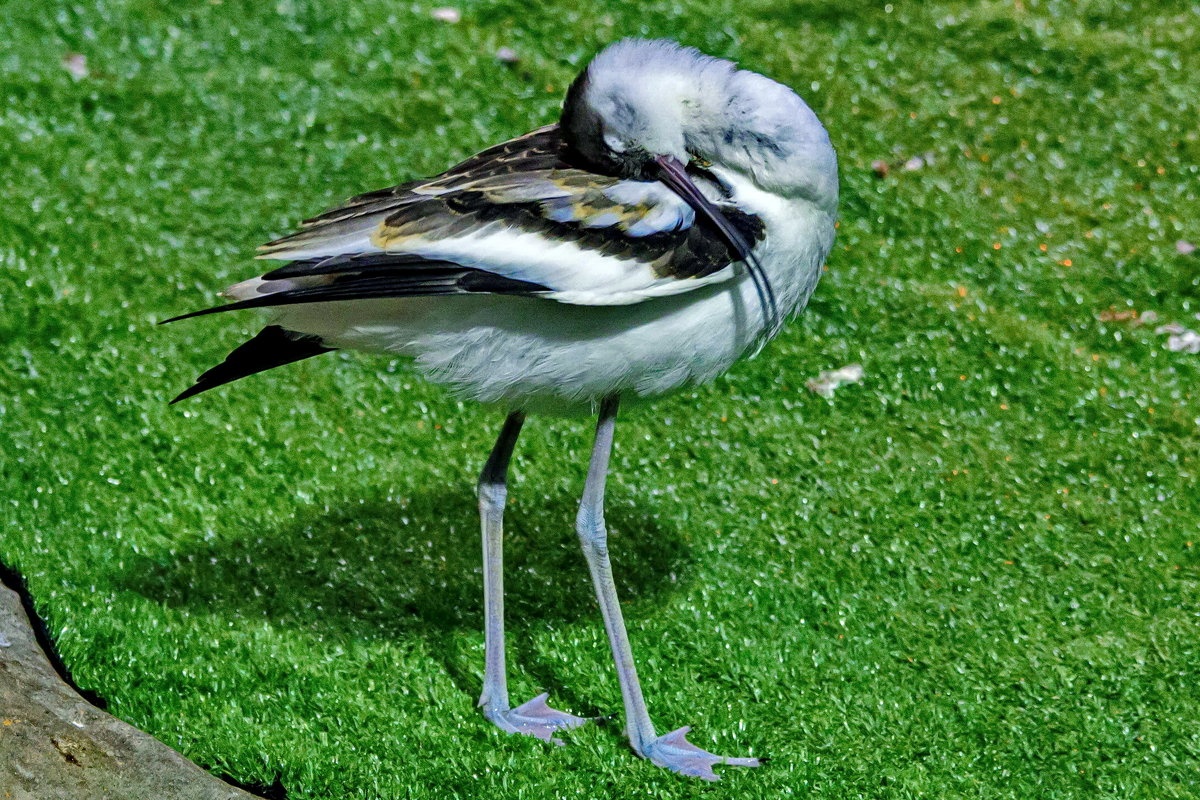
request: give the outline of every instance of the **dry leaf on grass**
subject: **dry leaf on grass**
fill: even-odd
[[[1200,353],[1200,334],[1176,322],[1162,325],[1155,329],[1155,333],[1160,335],[1167,334],[1168,338],[1166,348],[1173,352],[1182,352],[1192,354]]]
[[[923,154],[911,157],[903,163],[902,168],[905,171],[916,171],[921,169],[928,165],[932,165],[934,160],[934,153],[930,152],[925,152]]]
[[[842,385],[861,382],[864,376],[864,370],[860,364],[855,363],[833,370],[821,371],[817,377],[806,382],[806,388],[813,392],[826,398],[832,398],[836,390]]]
[[[76,79],[82,79],[88,77],[89,73],[86,56],[82,54],[74,52],[69,52],[64,55],[61,62],[63,67]]]
[[[1153,331],[1158,335],[1169,334],[1176,335],[1181,334],[1188,330],[1182,325],[1176,322],[1172,322],[1160,326]]]
[[[1102,311],[1096,316],[1099,321],[1120,321],[1139,320],[1139,313],[1133,309],[1123,309],[1119,310],[1112,308]]]
[[[1182,333],[1169,336],[1166,346],[1168,350],[1175,352],[1181,352],[1193,354],[1200,353],[1200,335],[1189,329],[1185,329]]]
[[[892,170],[898,169],[905,172],[912,172],[920,170],[927,166],[934,165],[935,153],[931,151],[927,151],[920,154],[890,162],[882,159],[872,161],[871,168],[877,178],[886,178]]]

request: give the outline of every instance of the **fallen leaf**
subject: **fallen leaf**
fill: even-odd
[[[76,79],[82,79],[88,77],[89,73],[86,57],[82,54],[74,52],[69,52],[64,55],[61,61],[63,67]]]
[[[871,168],[877,178],[886,178],[892,170],[897,169],[907,172],[917,171],[927,166],[932,166],[935,158],[935,153],[931,151],[925,152],[905,159],[901,159],[890,162],[881,159],[872,161]]]
[[[1098,321],[1118,321],[1137,320],[1139,316],[1138,311],[1131,309],[1127,309],[1117,310],[1112,307],[1101,312],[1097,316]]]
[[[507,47],[500,47],[496,53],[496,58],[501,62],[510,64],[517,63],[520,59],[520,57],[514,49]]]
[[[458,23],[461,19],[462,15],[459,9],[452,7],[441,7],[433,9],[430,13],[434,20],[451,24]]]
[[[902,168],[906,171],[915,171],[934,164],[935,153],[931,151],[927,151],[912,157],[905,161]]]
[[[1172,322],[1160,326],[1153,331],[1158,335],[1167,334],[1177,335],[1189,330],[1179,323]]]
[[[1178,253],[1184,255],[1189,255],[1196,251],[1197,247],[1195,244],[1185,240],[1178,240],[1175,244]]]
[[[806,388],[819,395],[826,398],[832,398],[836,390],[842,385],[861,382],[864,376],[864,370],[861,364],[854,363],[834,370],[828,370],[820,372],[817,377],[806,382]]]
[[[1193,354],[1200,353],[1200,335],[1189,329],[1185,329],[1182,333],[1169,336],[1167,343],[1167,349],[1174,352],[1183,352]]]

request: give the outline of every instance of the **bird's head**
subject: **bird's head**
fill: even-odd
[[[803,100],[789,88],[766,77],[670,41],[628,39],[616,43],[597,54],[568,90],[560,125],[567,144],[594,170],[632,178],[659,179],[680,193],[688,166],[712,167],[736,171],[766,191],[789,198],[804,198],[832,214],[837,204],[837,160],[824,127]]]

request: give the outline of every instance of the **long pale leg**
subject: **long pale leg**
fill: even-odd
[[[626,731],[635,752],[655,764],[685,774],[713,781],[720,777],[712,770],[714,765],[758,766],[759,762],[753,758],[725,758],[707,752],[687,742],[685,736],[690,729],[684,727],[658,737],[649,716],[638,678],[616,591],[608,552],[604,513],[605,485],[613,439],[618,397],[606,398],[602,403],[585,487],[577,518],[577,530],[593,581],[610,642],[622,693],[626,718]]]
[[[478,490],[483,545],[485,636],[485,671],[483,689],[479,702],[483,708],[485,717],[507,732],[528,734],[561,745],[562,741],[553,737],[554,732],[579,726],[588,720],[548,707],[545,692],[514,709],[510,707],[505,667],[503,573],[503,513],[507,495],[506,480],[508,467],[514,447],[525,418],[523,412],[515,411],[509,415],[480,476]]]

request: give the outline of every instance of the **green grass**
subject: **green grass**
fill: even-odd
[[[1200,328],[1200,257],[1177,254],[1176,239],[1200,240],[1200,10],[1185,2],[816,3],[648,2],[590,9],[495,0],[466,3],[457,26],[431,20],[430,5],[392,2],[9,2],[0,4],[0,498],[0,558],[23,571],[77,680],[110,700],[111,710],[197,760],[246,781],[282,780],[292,799],[457,797],[1182,798],[1200,795],[1200,490],[1200,356],[1168,352],[1153,327],[1096,318],[1113,306]],[[441,169],[487,144],[553,120],[567,81],[602,44],[628,34],[672,36],[795,85],[824,119],[841,157],[843,196],[840,238],[810,310],[764,353],[713,384],[622,415],[610,492],[613,551],[651,711],[661,730],[691,723],[698,743],[724,753],[770,755],[770,764],[710,786],[671,775],[633,757],[615,725],[578,731],[561,750],[497,733],[474,710],[483,660],[473,480],[502,415],[458,402],[388,359],[342,354],[296,365],[171,408],[165,401],[257,327],[253,316],[212,318],[160,329],[154,321],[212,302],[216,288],[255,273],[251,248],[347,195]],[[518,450],[508,546],[513,697],[541,691],[576,713],[618,712],[621,701],[572,525],[592,423],[535,418]],[[802,389],[819,370],[860,361],[867,378],[826,401]],[[877,179],[870,164],[929,152],[930,166]],[[75,80],[60,63],[66,52],[84,53],[91,75]],[[511,68],[492,57],[504,45],[523,57]]]

